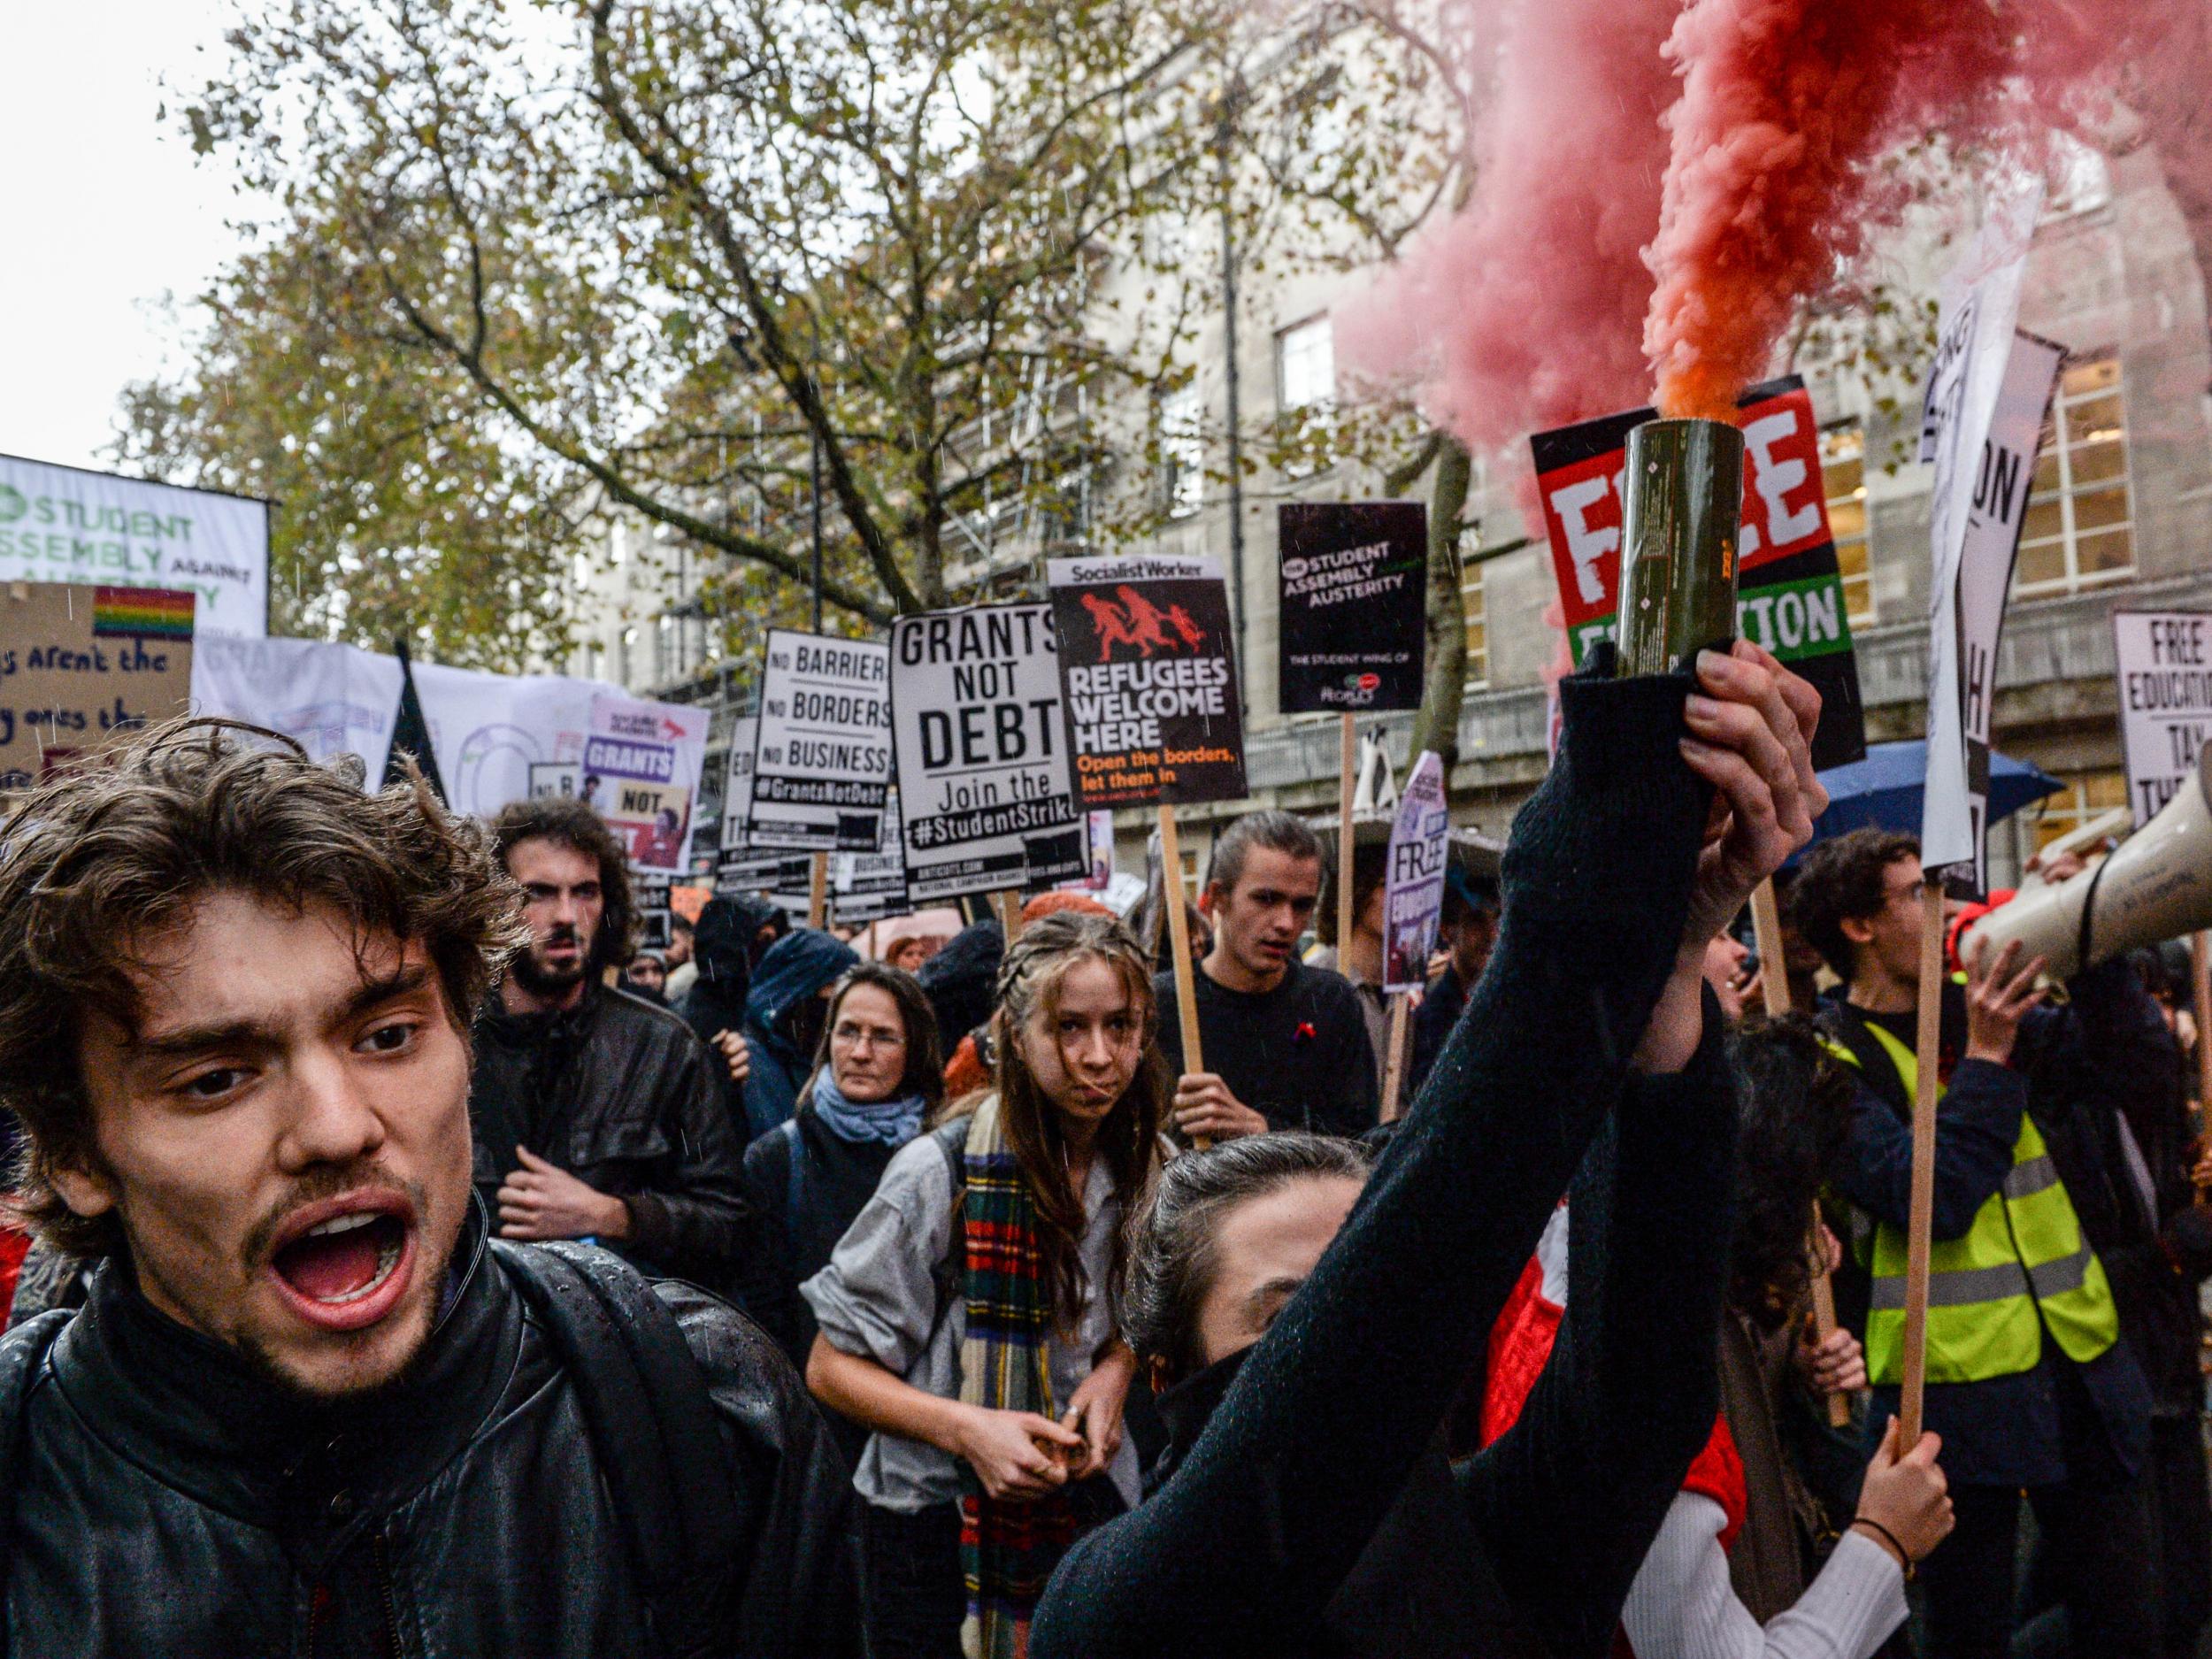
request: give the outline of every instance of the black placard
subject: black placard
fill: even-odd
[[[1289,503],[1279,508],[1280,561],[1279,701],[1283,712],[1358,712],[1417,709],[1423,697],[1425,657],[1426,512],[1421,503],[1378,502],[1340,503]]]

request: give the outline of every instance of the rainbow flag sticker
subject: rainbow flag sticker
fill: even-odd
[[[101,586],[94,588],[93,631],[94,637],[130,636],[190,640],[194,633],[195,595],[188,591]]]

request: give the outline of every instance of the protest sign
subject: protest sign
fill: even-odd
[[[752,787],[752,770],[756,756],[757,718],[747,715],[733,719],[726,766],[718,849],[725,855],[745,849],[749,844]]]
[[[1986,892],[1986,830],[1994,682],[2004,611],[2029,500],[2044,420],[2064,357],[2063,348],[2016,329],[2000,342],[1974,337],[1966,349],[1958,403],[1938,417],[1936,488],[1931,534],[1955,534],[1954,543],[1936,542],[1929,660],[1928,764],[1922,832],[1924,869],[1945,872],[1952,887],[1978,898]]]
[[[1031,891],[1084,871],[1083,825],[1071,787],[1056,644],[1049,605],[1017,604],[902,617],[894,622],[890,645],[893,723],[910,893],[917,902],[996,890]]]
[[[842,852],[833,855],[830,874],[830,914],[840,925],[859,926],[890,917],[906,914],[910,908],[902,824],[901,791],[894,790],[887,798],[880,819],[882,835],[876,851],[865,853]]]
[[[133,731],[188,711],[196,599],[190,593],[42,581],[12,583],[0,589],[0,790],[20,789]]]
[[[720,854],[715,878],[715,891],[726,895],[763,895],[776,898],[786,908],[803,914],[806,908],[812,860],[810,854],[745,849]]]
[[[1426,511],[1420,502],[1287,503],[1279,507],[1279,703],[1283,713],[1412,710],[1420,707],[1424,690],[1427,548]]]
[[[1216,565],[1209,559],[1146,556],[1048,561],[1048,575],[1060,651],[1060,668],[1077,803],[1085,810],[1156,803],[1179,804],[1240,798],[1246,792],[1240,702],[1225,591]]]
[[[673,874],[688,872],[693,808],[702,769],[709,716],[704,709],[636,701],[618,695],[602,694],[594,699],[589,729],[581,762],[580,792],[626,846],[634,869]]]
[[[1423,751],[1401,792],[1389,840],[1386,872],[1386,933],[1385,990],[1393,993],[1423,988],[1440,921],[1448,852],[1449,821],[1441,757],[1432,751]]]
[[[328,641],[210,635],[196,630],[191,672],[191,700],[196,714],[238,720],[291,735],[319,763],[347,752],[361,757],[371,784],[383,777],[400,691],[401,672],[396,657]]]
[[[1110,810],[1087,811],[1083,816],[1087,867],[1085,873],[1057,884],[1063,889],[1078,889],[1102,895],[1111,887],[1115,873],[1114,813]]]
[[[2147,825],[2186,782],[2212,726],[2212,611],[2114,611],[2122,733],[2130,805],[2136,828]]]
[[[641,871],[632,876],[633,902],[639,919],[638,949],[664,949],[672,942],[671,880],[667,876],[649,874]]]
[[[106,584],[189,593],[196,597],[195,634],[260,638],[267,634],[269,504],[256,500],[0,455],[0,580]]]
[[[1828,768],[1863,757],[1865,740],[1855,657],[1838,562],[1826,513],[1816,416],[1801,377],[1793,375],[1750,388],[1738,402],[1745,442],[1745,498],[1739,553],[1738,631],[1781,659],[1821,693],[1824,706],[1812,756],[1816,767]],[[1545,522],[1573,659],[1578,666],[1597,640],[1611,637],[1618,600],[1623,497],[1620,476],[1628,430],[1656,415],[1648,407],[1536,434],[1531,439]]]
[[[845,640],[772,628],[767,635],[757,732],[749,845],[757,848],[869,851],[878,846],[879,818],[892,772],[887,646],[880,642]]]

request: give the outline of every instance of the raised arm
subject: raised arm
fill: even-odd
[[[1032,1632],[1036,1656],[1198,1654],[1286,1649],[1310,1632],[1432,1436],[1641,1042],[1653,1069],[1679,1069],[1698,1045],[1696,993],[1653,1048],[1647,1029],[1663,987],[1701,962],[1704,940],[1809,831],[1820,796],[1803,749],[1814,717],[1786,707],[1770,658],[1756,664],[1747,657],[1709,662],[1708,687],[1733,701],[1717,717],[1694,708],[1686,729],[1683,680],[1567,681],[1564,741],[1554,772],[1517,821],[1505,862],[1503,924],[1493,970],[1341,1233],[1246,1363],[1189,1455],[1153,1500],[1079,1543],[1056,1575]],[[1709,780],[1726,789],[1732,814],[1708,842]]]
[[[1710,1432],[1718,1405],[1715,1359],[1730,1242],[1737,1096],[1717,1008],[1706,992],[1704,1039],[1690,1066],[1678,1075],[1631,1078],[1613,1119],[1600,1128],[1570,1193],[1569,1294],[1557,1344],[1515,1426],[1459,1471],[1460,1486],[1508,1594],[1528,1628],[1554,1655],[1604,1655],[1630,1587],[1692,1460]]]

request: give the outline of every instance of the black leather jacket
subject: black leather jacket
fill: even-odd
[[[340,1409],[300,1404],[234,1351],[169,1320],[143,1301],[125,1265],[110,1265],[35,1372],[24,1402],[5,1554],[6,1653],[50,1659],[91,1655],[234,1659],[239,1655],[527,1655],[531,1659],[609,1659],[657,1652],[572,1375],[479,1224],[470,1225],[451,1301],[411,1372],[377,1398]],[[733,1455],[742,1548],[721,1583],[704,1586],[726,1654],[755,1656],[856,1654],[855,1586],[844,1535],[849,1478],[801,1384],[780,1352],[741,1316],[686,1285],[655,1285],[708,1379],[713,1416]]]
[[[634,1233],[626,1241],[600,1240],[649,1274],[685,1278],[719,1292],[729,1290],[755,1229],[745,1196],[741,1147],[731,1127],[713,1058],[677,1015],[595,984],[572,1012],[532,1016],[507,1015],[494,1001],[477,1022],[470,1108],[475,1142],[473,1178],[488,1215],[497,1218],[496,1189],[518,1165],[514,1148],[519,1143],[601,1192],[628,1201]]]

